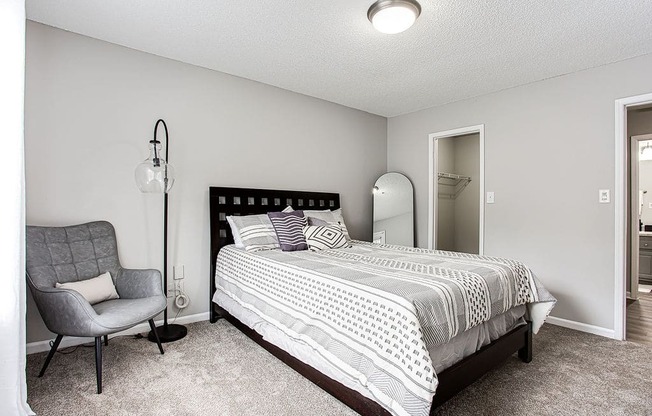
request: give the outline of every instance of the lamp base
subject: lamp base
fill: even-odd
[[[183,338],[187,335],[187,329],[185,326],[176,324],[171,324],[167,325],[163,325],[156,328],[156,332],[158,336],[161,343],[173,342]],[[150,331],[148,335],[148,340],[152,342],[156,342],[156,338],[154,332]]]

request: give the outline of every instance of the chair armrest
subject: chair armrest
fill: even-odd
[[[88,336],[89,329],[97,316],[97,314],[93,308],[83,296],[74,290],[59,288],[38,288],[31,285],[31,291],[42,318],[48,329],[52,332],[63,335],[72,336]]]
[[[127,269],[121,268],[116,279],[116,285],[119,296],[126,299],[137,299],[156,296],[165,296],[163,291],[161,274],[158,270],[152,269]]]

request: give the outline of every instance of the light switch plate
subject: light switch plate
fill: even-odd
[[[495,196],[494,192],[487,192],[487,196],[486,200],[487,204],[491,204],[495,203]]]
[[[610,201],[610,190],[606,189],[601,189],[603,190],[599,190],[599,202],[602,203],[609,203]]]

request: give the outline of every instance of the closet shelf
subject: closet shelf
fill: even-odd
[[[471,182],[471,177],[459,175],[453,173],[439,172],[438,177],[439,192],[438,194],[439,198],[456,199],[466,186]]]

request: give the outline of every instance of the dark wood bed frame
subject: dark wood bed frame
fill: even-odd
[[[218,252],[223,246],[234,243],[231,231],[226,219],[227,215],[248,215],[279,211],[290,205],[296,209],[335,209],[340,208],[339,194],[331,193],[219,187],[218,187],[209,187],[211,252],[209,302],[210,320],[211,324],[223,317],[253,340],[286,364],[357,412],[363,415],[389,415],[389,412],[373,401],[335,381],[281,349],[263,339],[259,334],[242,323],[212,301],[215,290],[215,264]],[[532,358],[532,324],[528,324],[516,328],[480,350],[438,374],[439,385],[429,414],[433,415],[436,408],[515,353],[527,364]]]

